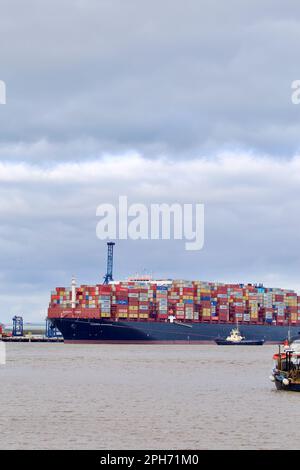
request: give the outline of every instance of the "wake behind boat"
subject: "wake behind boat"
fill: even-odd
[[[230,334],[227,338],[216,338],[215,341],[217,345],[231,345],[254,346],[263,345],[265,340],[263,339],[258,339],[248,340],[243,336],[241,335],[239,330],[238,327],[234,329],[233,329]]]

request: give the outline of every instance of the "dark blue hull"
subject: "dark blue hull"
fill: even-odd
[[[275,385],[277,389],[278,390],[291,391],[300,392],[300,384],[298,383],[291,383],[288,385],[284,385],[281,380],[279,380],[275,378]]]
[[[229,335],[233,326],[232,324],[226,324],[163,322],[123,321],[116,321],[100,319],[90,319],[51,318],[51,322],[60,330],[66,342],[127,343],[208,343],[215,342],[217,337],[223,338]],[[240,333],[249,340],[255,340],[259,341],[263,340],[268,343],[279,343],[283,341],[287,338],[289,330],[289,326],[261,325],[240,325]],[[298,335],[300,327],[292,326],[290,330],[291,335]]]

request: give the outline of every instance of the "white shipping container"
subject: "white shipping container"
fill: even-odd
[[[226,305],[220,305],[218,306],[220,310],[227,310],[230,308]]]
[[[149,306],[148,308],[148,305],[139,305],[139,309],[142,310],[148,310]]]

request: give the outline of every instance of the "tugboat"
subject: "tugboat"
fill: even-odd
[[[263,345],[265,340],[264,339],[250,340],[245,339],[240,333],[238,326],[232,330],[230,334],[226,339],[224,338],[216,338],[215,341],[217,345],[246,345],[248,346],[253,345],[251,346]]]
[[[300,392],[300,336],[297,336],[285,341],[282,352],[280,344],[278,353],[273,356],[274,361],[274,366],[270,380],[275,383],[276,388],[279,390],[295,391]]]

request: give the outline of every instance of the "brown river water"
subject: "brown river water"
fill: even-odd
[[[269,379],[272,366],[272,356],[277,346],[247,347],[223,347],[211,345],[89,345],[39,344],[7,344],[7,364],[0,367],[0,449],[9,449],[300,449],[300,393],[277,391]]]

